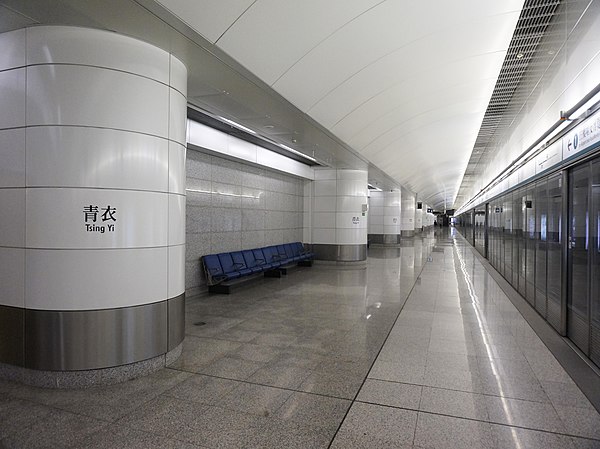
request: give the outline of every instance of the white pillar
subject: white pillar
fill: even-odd
[[[371,243],[392,244],[397,244],[400,242],[401,228],[401,190],[393,190],[391,191],[372,191],[370,199],[369,220],[369,240]]]
[[[425,210],[424,208],[426,207],[425,203],[419,201],[418,196],[416,199],[415,222],[415,233],[420,233],[423,229],[423,215],[425,214]]]
[[[151,360],[156,366],[158,358],[177,348],[183,339],[185,240],[185,168],[187,71],[184,64],[167,52],[146,43],[111,32],[74,27],[41,26],[0,34],[0,174],[0,208],[11,213],[0,219],[0,328],[13,318],[11,345],[21,344],[22,350],[0,350],[0,362],[20,367],[51,371],[94,370]]]
[[[366,259],[367,228],[367,171],[363,170],[328,169],[315,169],[315,179],[311,184],[309,195],[311,210],[310,216],[312,220],[310,243],[318,259],[336,261],[358,261]]]
[[[416,207],[415,194],[403,188],[402,190],[401,203],[401,235],[404,237],[410,237],[414,235],[415,227],[415,215]]]

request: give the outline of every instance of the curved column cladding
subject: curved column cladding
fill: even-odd
[[[401,204],[401,235],[404,237],[410,237],[414,235],[415,225],[415,207],[416,209],[415,195],[411,192],[405,189],[402,189]]]
[[[392,244],[396,244],[400,243],[401,227],[401,192],[399,191],[381,191],[371,192],[369,215],[369,240],[371,243]]]
[[[416,209],[415,212],[415,232],[418,233],[422,232],[423,228],[423,221],[424,209],[426,206],[424,203],[420,202],[417,197]]]
[[[316,255],[317,259],[335,261],[350,262],[366,260],[367,228],[367,171],[361,170],[329,169],[316,169],[315,174],[315,179],[312,184],[312,248]]]
[[[0,219],[0,362],[37,370],[90,370],[130,364],[163,356],[179,346],[184,335],[185,197],[186,97],[187,71],[183,63],[168,53],[149,44],[111,32],[74,27],[42,26],[0,34],[0,87],[3,100],[0,107],[0,205],[12,215]]]

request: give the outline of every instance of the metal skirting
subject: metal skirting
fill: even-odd
[[[401,234],[368,234],[368,240],[370,244],[396,245],[400,243],[401,238]]]
[[[315,253],[315,260],[336,261],[345,262],[364,261],[367,257],[367,244],[346,245],[326,244],[312,244],[310,250]]]
[[[383,234],[368,234],[367,239],[369,244],[382,244],[384,243],[383,238]]]
[[[401,230],[401,237],[412,237],[415,235],[415,231],[413,230]]]
[[[116,309],[75,311],[34,310],[0,306],[0,326],[2,338],[0,345],[0,362],[36,370],[61,371],[87,370],[114,367],[133,363],[159,356],[178,346],[183,341],[185,324],[184,315],[185,294],[156,303]]]
[[[168,332],[168,339],[167,350],[171,351],[179,345],[181,344],[185,337],[185,293],[167,300],[168,326],[167,328]]]
[[[0,362],[3,362],[14,365],[23,366],[24,362],[24,333],[25,311],[21,308],[0,305]]]

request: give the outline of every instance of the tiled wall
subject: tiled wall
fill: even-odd
[[[186,163],[187,175],[186,258],[186,290],[192,294],[205,283],[199,259],[202,255],[302,240],[303,193],[304,180],[299,178],[225,159],[216,156],[188,150]]]

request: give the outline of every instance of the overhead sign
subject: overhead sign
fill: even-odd
[[[562,139],[563,143],[563,160],[571,156],[587,149],[598,142],[600,142],[600,114],[594,114],[594,116],[586,120]]]

